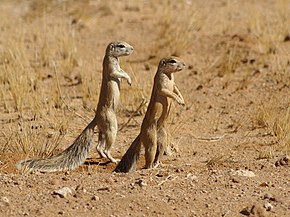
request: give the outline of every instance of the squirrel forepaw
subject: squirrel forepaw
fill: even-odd
[[[177,103],[180,105],[185,106],[185,102],[182,100],[177,100]]]
[[[129,76],[127,79],[127,83],[131,86],[132,85],[131,80],[131,78]]]

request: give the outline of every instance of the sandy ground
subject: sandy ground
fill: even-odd
[[[97,1],[83,2],[73,1],[66,7],[52,6],[47,9],[48,28],[57,24],[58,18],[70,20],[75,26],[78,37],[78,47],[77,56],[84,61],[74,69],[72,76],[86,70],[97,78],[91,81],[97,96],[100,85],[100,76],[103,53],[108,42],[119,39],[127,41],[135,47],[133,55],[122,59],[122,65],[134,79],[131,88],[123,81],[120,111],[118,115],[119,126],[125,126],[118,134],[118,138],[112,152],[114,156],[121,158],[138,133],[144,113],[137,114],[126,124],[140,103],[141,98],[149,99],[153,77],[159,60],[164,55],[177,55],[187,63],[187,68],[175,76],[176,82],[186,101],[186,106],[182,107],[175,104],[168,122],[172,139],[172,155],[164,157],[162,167],[150,170],[141,169],[144,164],[143,153],[137,171],[129,174],[112,174],[115,165],[100,158],[93,147],[86,163],[76,170],[67,172],[25,174],[16,170],[15,163],[21,159],[31,156],[24,152],[4,148],[0,155],[0,216],[203,216],[232,216],[290,216],[290,158],[284,158],[289,150],[280,144],[283,139],[278,138],[268,126],[260,122],[261,105],[265,105],[271,116],[286,114],[290,100],[290,43],[289,39],[290,29],[285,29],[284,37],[276,40],[274,52],[262,36],[252,32],[244,25],[247,18],[254,24],[262,9],[268,18],[275,15],[275,1],[182,1],[170,4],[169,14],[164,13],[170,1],[109,1],[108,5]],[[47,136],[46,126],[47,120],[52,120],[61,113],[66,114],[69,129],[55,153],[65,148],[73,141],[94,115],[92,110],[85,109],[79,101],[83,97],[78,91],[78,85],[70,85],[72,81],[60,76],[60,82],[63,93],[74,111],[86,117],[85,121],[69,109],[62,107],[40,117],[34,126],[45,126],[37,130]],[[28,4],[4,0],[0,5],[0,13],[5,11],[25,26],[42,19],[37,10],[32,10]],[[9,135],[19,130],[20,122],[17,111],[6,112],[1,102],[0,120],[1,124],[0,146],[11,145]],[[180,34],[178,43],[186,42],[186,46],[169,49],[172,31],[181,31],[179,25],[185,25],[193,17],[194,30],[192,35]],[[163,28],[160,16],[175,18],[169,25],[170,33],[159,34],[159,30]],[[43,72],[47,79],[45,92],[49,94],[50,86],[56,79],[50,72],[52,68]],[[199,12],[191,17],[179,18],[188,14],[182,10],[180,4],[185,4],[185,10]],[[284,11],[290,11],[290,1],[277,1],[284,3]],[[65,187],[69,188],[67,194],[63,195],[57,191]],[[278,24],[273,21],[268,23],[274,32]],[[3,36],[0,42],[1,51],[5,50]],[[95,107],[98,99],[96,95],[91,106]],[[290,21],[289,14],[284,19]],[[95,144],[98,139],[96,129]],[[262,33],[265,26],[261,23]]]

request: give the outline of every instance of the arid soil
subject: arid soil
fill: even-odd
[[[290,216],[290,160],[288,156],[290,149],[290,0],[227,1],[223,0],[213,1],[123,1],[23,1],[0,1],[0,66],[1,93],[0,112],[1,131],[0,138],[0,216],[197,216],[201,217],[226,216],[230,217],[241,216]],[[97,128],[94,144],[86,163],[74,171],[50,173],[16,171],[15,164],[22,159],[47,155],[46,149],[33,153],[18,147],[37,146],[48,141],[52,144],[57,141],[60,145],[51,153],[57,153],[69,146],[94,116],[101,82],[102,60],[107,43],[116,40],[125,40],[135,47],[133,55],[121,59],[121,65],[132,78],[132,88],[123,81],[121,85],[121,104],[118,113],[119,129],[117,141],[112,151],[113,156],[121,158],[131,143],[138,134],[146,106],[138,109],[143,102],[149,101],[154,75],[160,58],[170,55],[176,55],[187,63],[187,68],[174,76],[187,105],[183,107],[174,102],[167,122],[171,136],[171,154],[164,156],[161,167],[144,171],[144,156],[143,152],[136,172],[125,174],[112,173],[115,165],[99,157],[95,149],[97,138]],[[6,69],[11,66],[12,72],[26,67],[26,58],[30,69],[25,71],[35,86],[36,98],[30,99],[32,92],[25,95],[21,109],[13,101],[11,81],[5,83]],[[67,55],[63,51],[63,63],[55,54],[61,50],[72,52],[67,63]],[[39,40],[47,41],[41,52],[36,52]],[[66,34],[67,29],[73,29],[73,42]],[[63,25],[69,27],[62,32],[58,29]],[[55,38],[61,39],[57,45]],[[24,74],[17,75],[20,79]]]

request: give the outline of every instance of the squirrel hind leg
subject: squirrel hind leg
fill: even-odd
[[[100,130],[98,138],[98,143],[96,147],[96,149],[99,154],[102,158],[106,158],[106,156],[104,152],[105,147],[106,145],[105,136]]]
[[[167,131],[165,127],[160,127],[158,131],[157,132],[157,148],[155,158],[153,164],[154,166],[152,167],[155,167],[162,164],[161,163],[160,160],[161,160],[163,155],[164,155],[167,148],[168,138],[168,136]]]
[[[116,164],[120,162],[120,159],[117,159],[113,158],[110,152],[110,150],[105,149],[104,154],[106,155],[107,159],[109,159],[111,162]]]
[[[116,140],[117,132],[117,127],[112,127],[108,129],[107,130],[105,136],[105,142],[104,155],[105,153],[107,160],[108,158],[111,162],[116,163],[117,163],[120,161],[112,157],[111,153],[110,152],[111,148],[114,144]]]

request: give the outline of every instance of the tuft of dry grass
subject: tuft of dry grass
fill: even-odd
[[[79,59],[76,54],[77,53],[75,33],[71,27],[66,21],[61,19],[51,27],[48,19],[44,15],[43,19],[36,20],[32,23],[26,23],[23,27],[21,19],[14,21],[15,28],[9,28],[1,34],[2,48],[0,51],[0,73],[1,90],[6,112],[18,112],[23,113],[23,109],[32,108],[39,109],[47,106],[47,98],[54,98],[55,106],[60,107],[59,102],[59,91],[52,91],[47,96],[43,87],[46,86],[46,77],[49,78],[53,77],[52,73],[54,69],[53,63],[56,62],[57,68],[62,74],[62,76],[69,76],[79,64]],[[2,15],[6,17],[11,15]],[[51,89],[57,90],[56,87]],[[56,82],[52,81],[53,85]]]
[[[198,32],[202,27],[204,18],[199,9],[195,6],[193,2],[189,2],[181,4],[178,4],[181,2],[166,1],[160,11],[156,12],[156,24],[154,24],[158,27],[154,30],[156,33],[156,39],[155,43],[153,42],[150,53],[156,56],[158,60],[163,57],[171,55],[176,56],[180,56],[180,55],[190,51],[188,48],[192,46],[193,42],[198,39]],[[179,16],[181,12],[184,16]],[[186,17],[186,20],[183,18]]]
[[[217,75],[220,77],[234,73],[239,67],[240,69],[240,62],[243,57],[243,55],[239,48],[238,49],[238,44],[237,40],[233,39],[235,40],[230,40],[223,43],[225,43],[223,51],[217,56],[215,60],[214,60],[209,64],[205,70],[206,73],[213,71],[216,69],[218,69]]]
[[[289,103],[283,108],[280,103],[279,103],[275,100],[273,100],[269,102],[271,103],[264,103],[259,106],[258,111],[254,117],[253,122],[253,123],[255,127],[259,127],[267,129],[271,135],[275,138],[276,146],[278,150],[283,150],[289,153],[290,149],[290,107]]]
[[[12,134],[8,135],[4,134],[6,138],[7,143],[1,147],[1,152],[22,153],[26,154],[27,156],[40,157],[46,157],[51,156],[58,147],[60,143],[66,134],[67,133],[68,123],[61,119],[55,122],[48,125],[42,123],[38,120],[34,119],[34,120],[27,121],[22,119],[19,122],[12,125],[14,130],[11,129]],[[52,127],[52,130],[47,129]]]
[[[260,44],[259,48],[261,52],[272,53],[276,53],[279,45],[283,40],[288,33],[289,35],[289,16],[290,12],[289,1],[285,0],[280,0],[282,1],[277,1],[273,4],[271,8],[266,8],[261,4],[257,4],[252,7],[248,8],[248,13],[253,16],[248,16],[246,23],[248,32],[258,37]]]
[[[225,163],[230,162],[231,158],[231,156],[227,156],[222,154],[215,156],[209,159],[205,162],[206,164],[206,166],[210,167],[219,166]]]
[[[73,91],[66,92],[63,88],[66,77],[70,77],[81,64],[82,60],[77,54],[80,39],[77,32],[72,24],[70,19],[64,15],[57,16],[52,18],[48,11],[53,11],[53,7],[59,7],[55,1],[30,1],[32,2],[20,4],[14,9],[17,13],[18,19],[15,19],[15,14],[6,12],[1,7],[0,20],[1,31],[0,40],[0,96],[2,112],[9,114],[18,114],[20,118],[13,123],[14,129],[10,128],[11,135],[5,131],[3,136],[7,142],[0,147],[1,152],[20,152],[39,157],[50,156],[60,143],[66,133],[68,117],[70,116],[68,105],[64,106],[64,100],[75,96]],[[49,129],[44,127],[36,126],[34,122],[50,116],[51,121],[55,121],[56,126]],[[52,119],[59,116],[60,120]],[[66,102],[72,102],[67,99]],[[18,128],[18,132],[14,130]],[[91,94],[89,97],[93,98]]]

